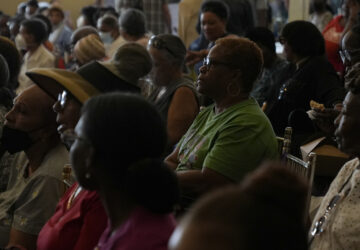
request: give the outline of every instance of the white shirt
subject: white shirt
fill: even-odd
[[[116,52],[119,47],[126,43],[125,39],[121,36],[120,36],[109,45],[105,45],[106,55],[110,60],[113,56],[114,56]]]
[[[30,56],[29,52],[26,53],[23,59],[23,64],[22,64],[18,80],[19,82],[19,86],[16,90],[16,94],[18,94],[31,85],[34,84],[25,74],[28,71],[34,68],[54,68],[55,64],[55,56],[45,48],[45,46],[41,44],[36,51],[34,51]]]

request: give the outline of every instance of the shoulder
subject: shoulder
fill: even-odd
[[[62,173],[64,165],[69,163],[69,154],[65,147],[65,146],[60,143],[56,146],[56,147],[49,151],[43,160],[42,164],[41,165],[38,170],[39,170],[39,175],[47,175],[62,180]]]

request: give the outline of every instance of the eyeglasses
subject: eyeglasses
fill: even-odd
[[[356,53],[359,53],[360,51],[360,49],[349,50],[343,49],[345,50],[341,50],[340,49],[339,54],[344,65],[346,61],[351,61],[352,57],[354,57]]]
[[[205,57],[203,61],[203,66],[205,67],[206,71],[209,71],[212,64],[213,65],[222,65],[232,68],[236,68],[236,66],[226,62],[222,62],[214,60],[208,57]]]
[[[168,46],[165,41],[157,36],[156,37],[155,35],[151,37],[149,41],[149,46],[151,46],[157,49],[164,49],[168,51],[172,56],[177,57],[177,55],[175,55],[173,51],[172,52]]]
[[[92,144],[88,141],[88,140],[77,135],[73,129],[67,129],[61,134],[61,138],[64,144],[70,149],[72,145],[73,145],[76,140],[82,141],[90,145]]]
[[[63,110],[65,107],[66,103],[68,99],[68,95],[67,91],[63,90],[65,91],[62,91],[62,92],[58,94],[58,98],[57,100],[59,104],[61,109]]]

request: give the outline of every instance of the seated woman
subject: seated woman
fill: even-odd
[[[310,99],[323,104],[326,108],[332,108],[337,104],[341,103],[344,97],[344,89],[341,85],[339,78],[334,69],[325,56],[325,46],[323,37],[314,24],[304,21],[294,21],[287,24],[283,29],[280,39],[284,46],[284,52],[287,60],[292,63],[292,68],[289,69],[288,77],[282,85],[277,99],[272,106],[265,110],[272,124],[276,134],[282,135],[286,126],[292,126],[294,133],[304,132],[309,133],[313,133],[312,123],[307,121],[307,115],[301,114],[310,109]],[[289,116],[293,111],[295,115]]]
[[[162,35],[153,36],[149,42],[148,49],[153,61],[153,67],[151,75],[154,85],[157,87],[148,98],[153,102],[167,122],[168,140],[168,154],[172,151],[173,147],[185,133],[198,113],[199,109],[197,96],[192,80],[182,74],[186,49],[179,37],[169,34],[160,34]]]
[[[200,14],[201,33],[205,39],[203,43],[208,45],[205,48],[201,47],[205,45],[203,45],[196,49],[200,51],[188,51],[186,58],[187,65],[194,65],[195,70],[196,74],[199,74],[199,70],[202,65],[202,61],[207,55],[210,49],[215,45],[215,41],[219,38],[229,36],[226,30],[227,22],[229,18],[229,8],[227,4],[221,1],[214,0],[210,0],[204,2],[201,7]],[[198,40],[193,41],[198,43]],[[190,45],[190,48],[195,46]],[[234,34],[230,36],[235,36]],[[201,35],[199,39],[201,39]]]
[[[355,158],[345,163],[336,177],[333,181],[327,193],[323,199],[311,226],[309,234],[310,249],[322,250],[335,249],[357,249],[360,244],[360,240],[357,236],[360,232],[359,200],[360,194],[359,184],[360,176],[359,166],[360,146],[359,142],[360,138],[360,133],[359,129],[360,123],[360,119],[359,115],[360,109],[360,76],[358,72],[356,81],[349,82],[349,91],[346,96],[343,105],[342,111],[335,122],[336,128],[335,134],[337,143],[339,148],[346,153]]]
[[[282,249],[307,250],[306,230],[303,222],[307,192],[307,186],[305,182],[285,167],[273,164],[266,164],[249,175],[241,185],[221,189],[208,195],[199,201],[183,219],[171,237],[169,244],[169,250],[187,250],[191,249],[202,250],[232,250],[236,249],[259,250],[277,250]]]
[[[89,35],[82,38],[75,44],[74,51],[74,58],[77,63],[78,68],[79,67],[95,60],[100,60],[105,58],[105,48],[103,43],[98,36],[94,34]]]
[[[129,81],[135,81],[139,78],[149,73],[151,69],[151,60],[150,56],[144,47],[135,43],[127,43],[118,50],[114,60],[112,60],[104,67],[100,64],[94,68],[94,64],[88,64],[82,67],[82,74],[56,69],[40,69],[28,72],[28,76],[51,96],[59,98],[52,108],[57,114],[58,132],[62,134],[69,129],[74,129],[80,117],[80,111],[84,102],[92,96],[105,92],[118,91],[133,92],[138,93],[132,84],[126,82]],[[38,237],[37,246],[37,250],[54,249],[73,249],[82,250],[93,249],[96,245],[102,233],[105,229],[107,221],[107,217],[99,196],[98,192],[83,189],[76,181],[69,189],[59,202],[57,206],[55,214],[51,217],[42,229]],[[119,79],[115,74],[115,70],[117,75],[123,76]],[[92,79],[88,83],[85,79]],[[109,66],[113,71],[108,70]],[[91,69],[84,70],[86,67]],[[127,79],[127,81],[121,79]]]
[[[159,160],[166,146],[166,128],[157,110],[141,97],[129,94],[112,93],[94,97],[87,102],[82,109],[82,115],[74,131],[66,134],[64,140],[71,144],[70,157],[78,182],[86,189],[98,191],[109,218],[108,226],[101,237],[96,249],[120,249],[124,250],[137,249],[167,249],[167,242],[175,226],[175,221],[171,213],[179,196],[176,176]]]
[[[254,83],[261,71],[263,61],[260,48],[254,43],[244,38],[221,38],[216,41],[216,45],[211,49],[201,68],[197,83],[197,90],[213,99],[215,103],[201,111],[187,132],[180,141],[173,152],[165,161],[169,166],[176,171],[183,194],[191,200],[211,189],[230,183],[238,182],[249,172],[255,169],[265,159],[273,159],[277,157],[277,143],[270,123],[254,99],[248,96]]]

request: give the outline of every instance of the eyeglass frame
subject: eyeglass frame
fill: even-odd
[[[68,95],[69,95],[67,91],[65,90],[64,90],[58,94],[57,102],[58,102],[61,109],[62,111],[65,108],[67,100],[68,100]]]
[[[213,65],[223,65],[233,69],[237,68],[236,67],[236,66],[230,63],[226,62],[217,61],[212,59],[208,57],[205,57],[203,60],[203,65],[206,69],[206,71],[209,71],[212,64]]]
[[[339,53],[342,63],[345,64],[346,60],[349,61],[351,61],[351,57],[350,53],[359,53],[360,51],[360,47],[359,49],[349,50],[345,49],[343,50],[339,50]]]
[[[170,53],[173,57],[177,58],[177,54],[176,56],[173,51],[171,51],[169,47],[168,47],[166,42],[162,39],[155,35],[154,35],[150,38],[149,42],[149,46],[151,46],[159,50],[164,49]]]
[[[88,139],[81,137],[77,135],[74,129],[66,129],[61,135],[61,139],[64,144],[70,149],[75,142],[77,140],[82,141],[89,145],[91,145],[91,143]]]

